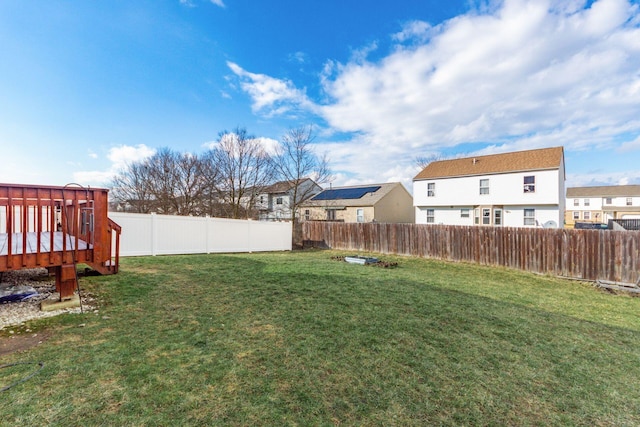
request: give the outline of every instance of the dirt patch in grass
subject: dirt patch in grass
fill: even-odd
[[[8,355],[16,352],[20,352],[28,350],[44,342],[49,339],[50,333],[41,333],[34,334],[13,336],[0,337],[0,356]]]

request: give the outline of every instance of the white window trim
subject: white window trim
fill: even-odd
[[[533,208],[527,208],[523,210],[523,225],[528,226],[535,226],[536,224],[536,216],[535,209]],[[528,212],[532,212],[534,214],[528,216],[527,214]]]
[[[434,182],[430,183],[427,183],[427,197],[435,197],[435,195],[436,183]]]
[[[480,189],[479,192],[480,195],[489,195],[490,193],[490,183],[489,179],[480,179],[479,182]],[[484,187],[483,184],[483,180],[486,184]],[[486,192],[483,192],[483,190],[486,190]]]
[[[502,226],[503,220],[503,209],[497,208],[498,209],[494,209],[493,216],[493,225],[496,226]]]
[[[435,209],[427,209],[426,212],[426,223],[435,223]]]
[[[492,219],[491,213],[491,209],[489,208],[482,208],[481,212],[483,213],[481,214],[482,220],[482,225],[491,225]]]
[[[523,192],[526,193],[535,193],[535,184],[536,186],[535,179],[535,175],[531,175],[527,176],[523,176]],[[527,178],[533,178],[533,182],[531,183],[527,183],[525,182]]]

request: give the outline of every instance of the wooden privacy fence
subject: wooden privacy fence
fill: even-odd
[[[455,261],[466,261],[486,265],[501,266],[539,273],[589,280],[601,280],[630,283],[638,281],[640,274],[640,231],[583,230],[561,229],[457,226],[439,225],[360,223],[304,222],[302,229],[304,243],[337,249],[407,255]]]

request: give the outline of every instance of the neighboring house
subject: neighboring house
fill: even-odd
[[[566,208],[565,223],[567,227],[573,227],[576,222],[584,222],[607,223],[609,219],[640,219],[640,185],[621,185],[615,186],[573,187],[567,188],[566,197]]]
[[[301,204],[301,220],[306,221],[318,220],[329,221],[351,222],[414,223],[414,214],[412,196],[400,182],[395,183],[375,184],[358,186],[338,187],[327,189]]]
[[[255,209],[258,211],[258,220],[290,220],[293,206],[294,194],[297,200],[297,204],[321,192],[322,188],[310,178],[305,178],[300,180],[296,190],[296,181],[292,180],[277,182],[265,188],[259,192],[255,200]]]
[[[526,227],[558,227],[563,225],[565,202],[565,171],[563,147],[549,148],[431,162],[415,177],[413,193],[417,224],[433,224]]]

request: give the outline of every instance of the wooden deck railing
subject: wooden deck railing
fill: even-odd
[[[69,186],[63,187],[18,185],[14,184],[0,184],[0,271],[42,267],[54,269],[64,266],[74,266],[78,263],[86,263],[103,274],[118,272],[120,227],[107,217],[108,201],[108,190]]]

